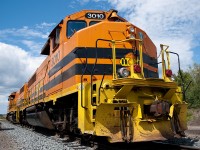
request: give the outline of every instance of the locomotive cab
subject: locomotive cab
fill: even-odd
[[[16,110],[16,103],[18,95],[18,93],[16,92],[14,92],[10,94],[8,98],[9,103],[8,107],[7,120],[12,121],[10,122],[17,123],[18,121],[18,114]]]

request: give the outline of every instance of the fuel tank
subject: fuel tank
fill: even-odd
[[[37,110],[36,106],[32,106],[26,109],[26,119],[29,124],[33,126],[37,126],[46,128],[50,129],[54,129],[54,127],[46,111],[42,110],[43,111],[37,111]]]

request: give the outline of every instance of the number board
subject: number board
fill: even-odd
[[[102,20],[105,19],[105,14],[103,13],[86,13],[85,16],[86,18],[91,19],[98,19]]]

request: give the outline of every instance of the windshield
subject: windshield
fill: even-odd
[[[85,21],[82,21],[78,20],[80,21],[76,21],[72,20],[74,21],[68,21],[67,24],[67,37],[71,37],[74,33],[81,29],[85,28],[87,25]]]
[[[89,24],[90,26],[100,22],[101,21],[91,21]]]

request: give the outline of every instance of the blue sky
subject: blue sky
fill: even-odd
[[[75,12],[80,11],[83,9],[93,9],[108,10],[112,7],[109,5],[105,5],[106,1],[102,1],[100,2],[96,1],[80,0],[74,0],[70,2],[65,0],[41,0],[43,1],[35,0],[19,0],[15,1],[11,0],[1,0],[0,19],[0,42],[4,42],[4,43],[17,45],[27,51],[34,49],[32,47],[30,50],[30,40],[38,43],[36,48],[41,48],[47,38],[48,34],[53,28],[55,24],[59,23],[61,19],[62,19],[66,16]],[[28,32],[31,34],[22,33],[24,32]],[[38,51],[34,53],[39,55]]]
[[[1,20],[1,28],[12,28],[14,27],[19,28],[22,26],[30,26],[45,22],[51,22],[49,23],[55,22],[57,23],[67,15],[83,9],[109,9],[110,7],[105,0],[103,0],[100,2],[96,1],[80,0],[67,1],[67,0],[36,0],[19,0],[15,1],[11,0],[1,0],[1,7],[0,12],[1,12],[0,16]]]
[[[95,9],[108,11],[110,9],[116,9],[119,11],[119,15],[125,18],[137,26],[145,30],[157,47],[159,53],[159,44],[161,43],[170,45],[170,50],[179,53],[181,58],[181,67],[185,70],[194,63],[200,63],[200,30],[199,26],[200,22],[200,0],[166,0],[168,1],[160,0],[82,0],[75,0],[71,1],[63,0],[1,0],[0,3],[0,113],[6,113],[7,109],[7,96],[12,92],[20,88],[26,80],[27,81],[34,71],[44,59],[44,57],[40,55],[40,51],[47,39],[49,33],[60,20],[72,13],[85,9]],[[177,62],[176,58],[172,57],[173,69],[177,72]]]

